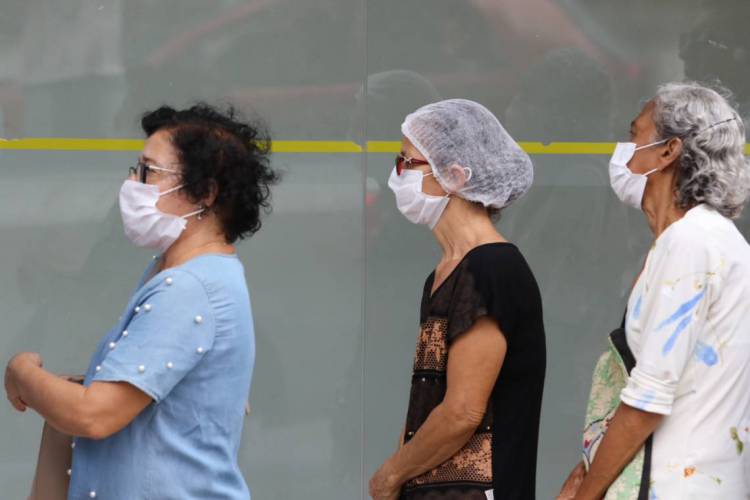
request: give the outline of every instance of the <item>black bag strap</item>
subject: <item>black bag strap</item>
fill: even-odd
[[[620,327],[611,333],[610,337],[614,345],[621,357],[629,375],[636,364],[635,358],[627,343],[625,328],[628,311],[626,308]],[[653,435],[650,435],[644,443],[644,458],[643,469],[638,496],[638,500],[649,500],[650,483],[653,439]]]

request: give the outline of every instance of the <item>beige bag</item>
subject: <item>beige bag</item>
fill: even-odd
[[[72,456],[72,437],[61,433],[45,422],[43,427],[40,448],[36,470],[28,500],[67,500],[70,476],[68,472],[71,468]],[[70,382],[82,383],[84,377],[74,376],[65,376]]]
[[[39,455],[31,493],[27,500],[67,500],[69,480],[68,470],[70,469],[72,460],[71,437],[61,433],[45,422],[42,433]]]

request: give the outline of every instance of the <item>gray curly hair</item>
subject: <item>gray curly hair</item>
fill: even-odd
[[[660,139],[680,138],[683,143],[676,183],[676,201],[679,208],[688,209],[702,203],[707,204],[725,216],[731,218],[738,218],[750,194],[750,167],[744,155],[745,131],[743,120],[730,103],[731,93],[723,88],[712,89],[694,82],[686,83],[668,83],[659,87],[653,100],[655,105],[652,117]]]

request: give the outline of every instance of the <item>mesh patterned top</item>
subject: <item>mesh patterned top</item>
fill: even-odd
[[[535,477],[538,433],[546,358],[545,339],[540,292],[532,272],[517,247],[509,243],[489,243],[472,249],[442,284],[431,294],[435,277],[431,273],[425,284],[421,308],[421,327],[417,344],[406,424],[405,442],[409,441],[423,424],[432,410],[441,403],[445,395],[448,358],[452,342],[468,330],[480,317],[489,316],[496,320],[507,341],[507,351],[502,368],[491,394],[483,421],[466,445],[447,461],[430,471],[407,482],[402,491],[401,500],[485,500],[493,497],[498,500],[533,500],[535,496]]]

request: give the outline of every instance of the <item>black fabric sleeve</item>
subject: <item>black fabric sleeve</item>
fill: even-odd
[[[513,313],[515,309],[513,302],[515,299],[506,292],[513,284],[507,282],[513,279],[514,254],[506,247],[490,247],[477,249],[462,262],[453,292],[448,321],[447,338],[449,343],[471,328],[480,317],[489,316],[496,320],[506,338],[512,335]]]

